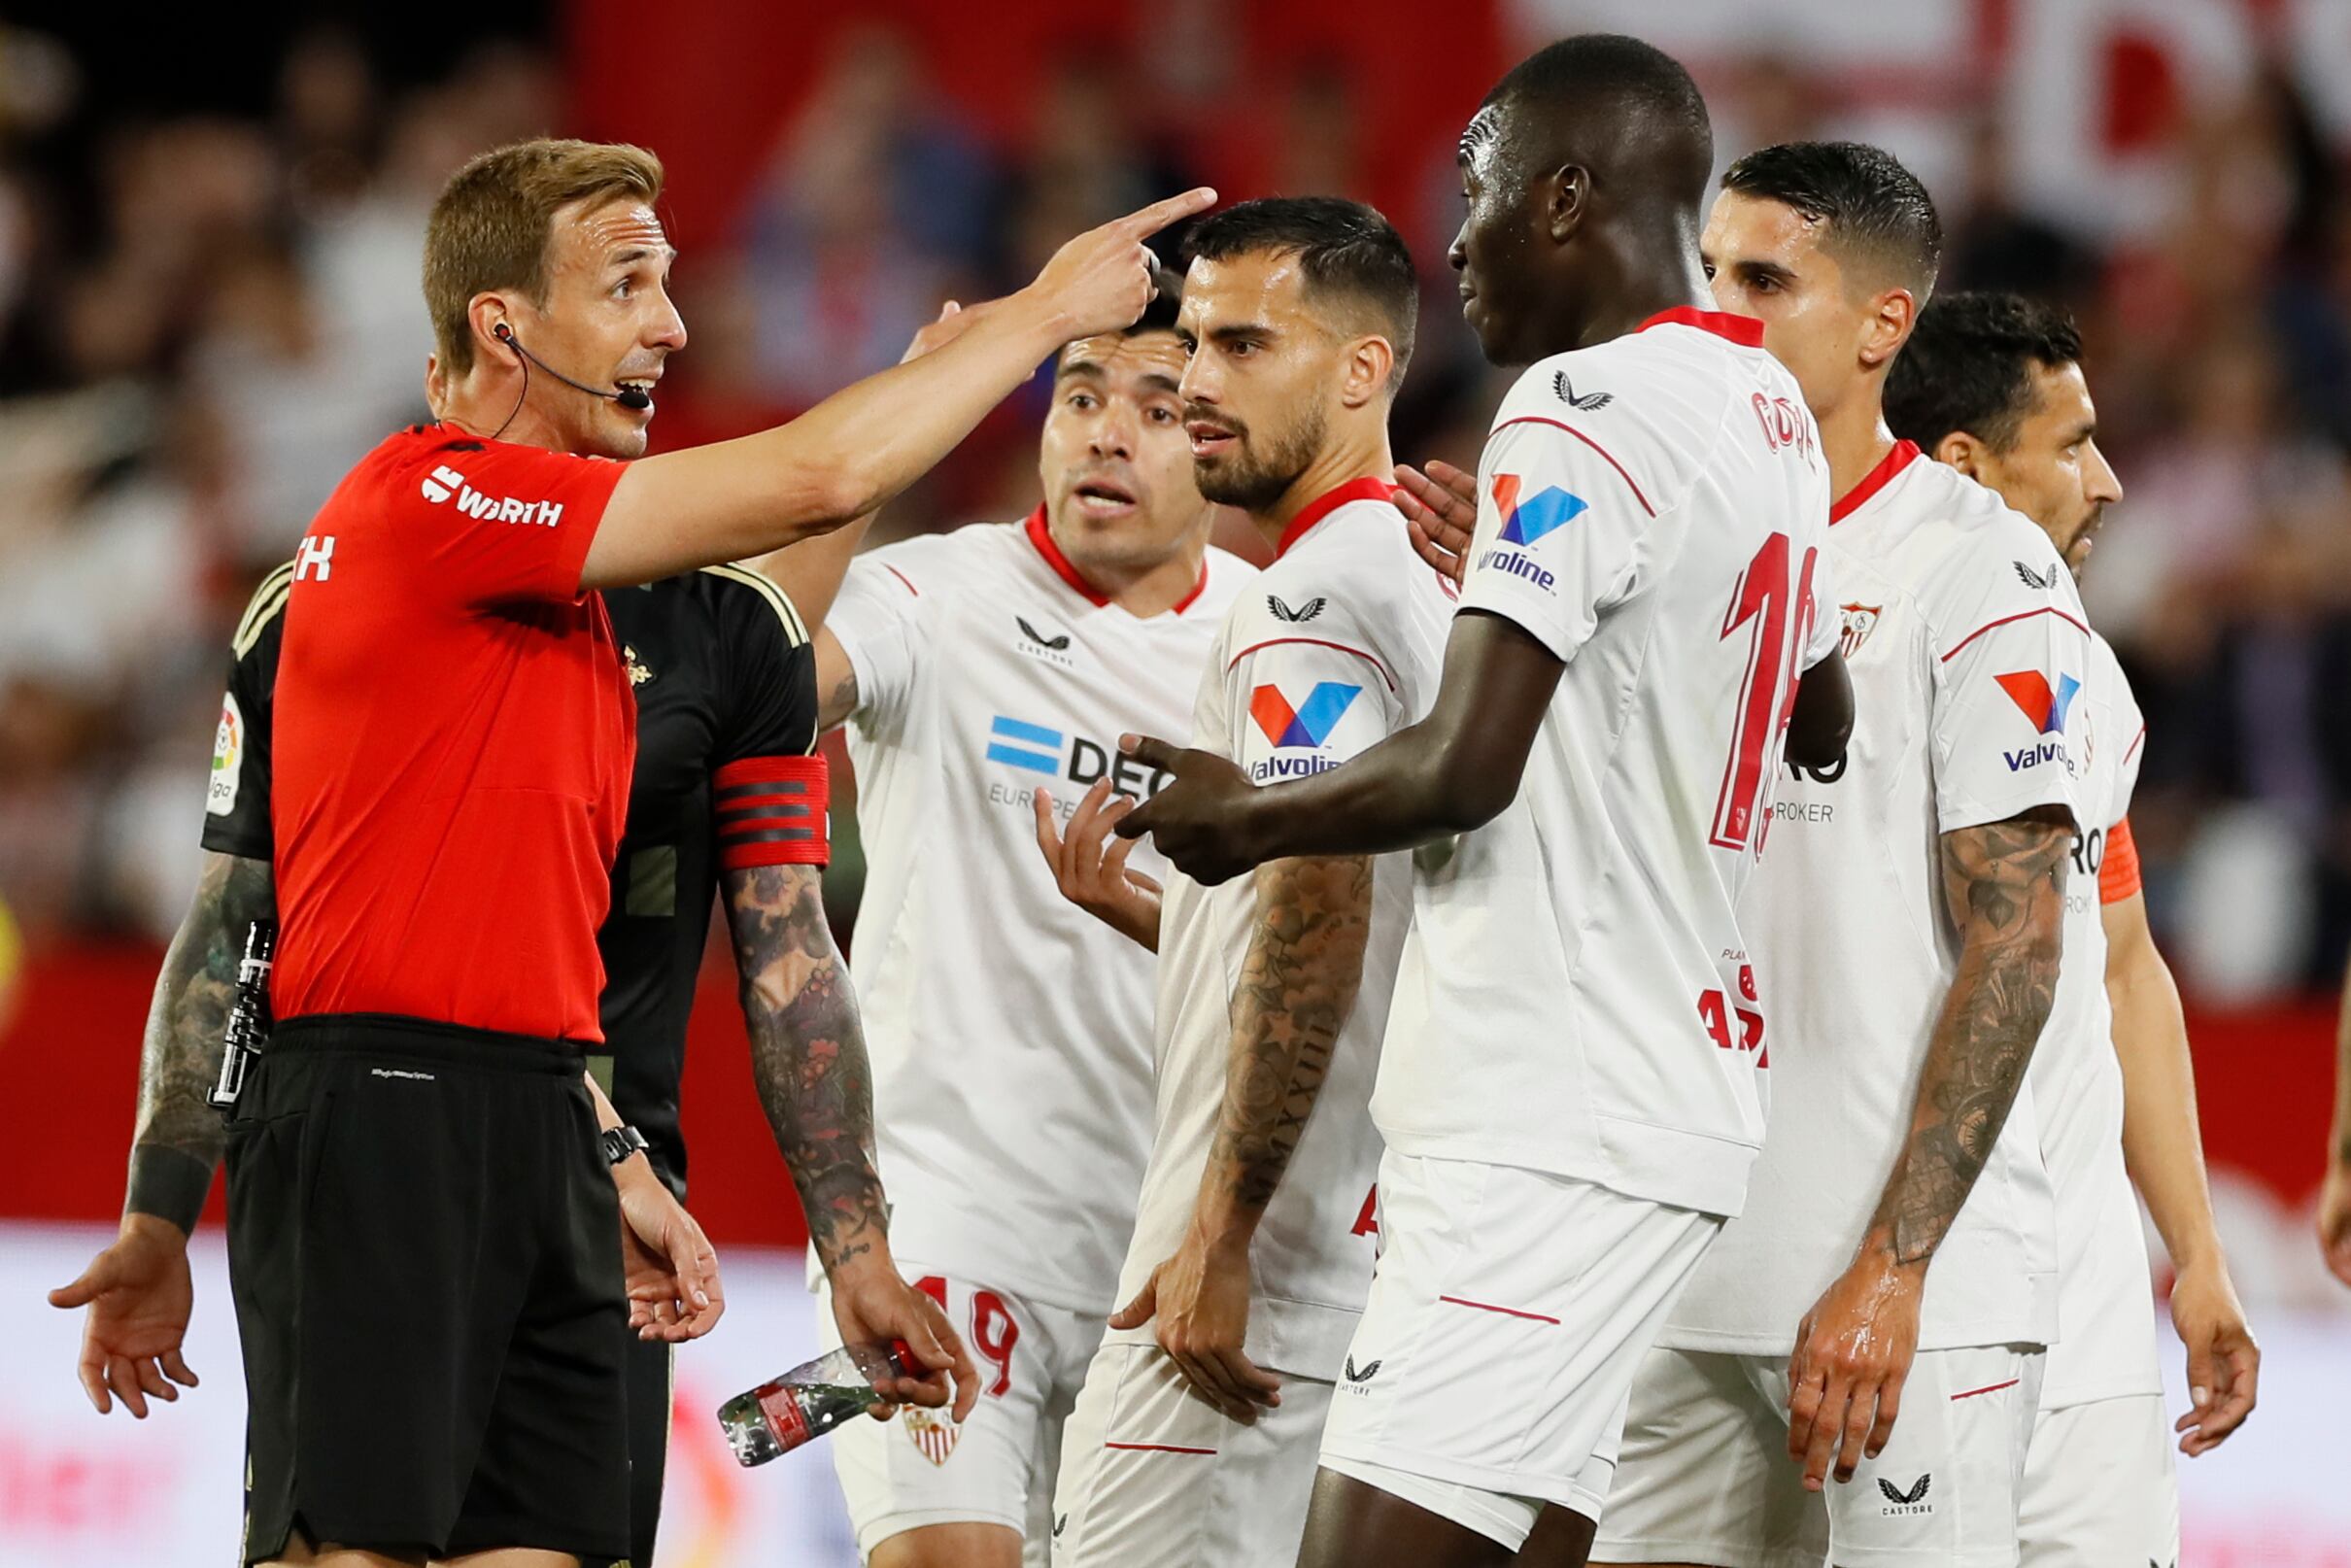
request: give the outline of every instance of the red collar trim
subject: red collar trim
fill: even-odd
[[[1072,589],[1097,608],[1108,607],[1113,601],[1090,584],[1063,553],[1051,536],[1044,507],[1041,503],[1026,521],[1025,529],[1031,542],[1052,570]],[[1172,607],[1174,613],[1180,615],[1200,597],[1208,586],[1209,574],[1207,560],[1204,555],[1198,579],[1188,593]]]
[[[1904,439],[1896,442],[1875,467],[1832,505],[1828,520],[1831,527],[1842,521],[1873,496],[1922,454],[1916,442]]]
[[[1029,539],[1052,570],[1072,589],[1098,608],[1107,606],[1112,601],[1092,586],[1066,557],[1050,535],[1045,507],[1041,503],[1028,518],[1025,526]]]
[[[1357,500],[1391,501],[1396,488],[1390,481],[1374,476],[1362,476],[1337,486],[1300,509],[1285,528],[1273,549],[1278,561],[1310,530],[1337,508]]]
[[[1763,345],[1764,327],[1758,319],[1721,312],[1703,311],[1691,306],[1680,306],[1658,313],[1641,324],[1636,331],[1661,324],[1678,324],[1690,326],[1712,333],[1743,347],[1759,347]]]

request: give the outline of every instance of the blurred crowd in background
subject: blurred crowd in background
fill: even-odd
[[[566,125],[555,62],[519,45],[484,45],[422,80],[385,81],[357,40],[327,31],[287,40],[266,114],[126,118],[80,113],[87,62],[54,39],[0,31],[0,891],[28,934],[167,934],[184,910],[229,631],[257,577],[286,557],[339,476],[391,428],[419,418],[429,339],[416,282],[424,216],[443,178],[473,151]],[[2017,199],[2017,151],[1992,120],[1966,125],[1935,191],[1951,238],[1941,287],[2008,287],[2065,300],[2081,317],[2104,446],[2126,484],[2087,571],[2085,600],[2129,665],[2153,730],[2133,819],[2157,922],[2192,990],[2221,1004],[2334,982],[2351,930],[2351,170],[2281,61],[2187,109],[2171,135],[2168,211],[2131,234],[2095,236]],[[977,135],[926,81],[907,40],[885,29],[850,33],[824,60],[726,243],[688,251],[673,283],[694,341],[664,384],[656,446],[682,445],[769,425],[895,358],[943,298],[981,298],[1017,285],[1071,232],[1192,182],[1212,114],[1145,63],[1097,52],[1051,70],[1018,140]],[[1432,140],[1399,222],[1428,276],[1420,345],[1396,420],[1398,457],[1472,463],[1503,380],[1478,360],[1443,260],[1460,206],[1449,139]],[[1373,195],[1360,102],[1343,72],[1303,69],[1252,116],[1267,189]],[[1035,387],[884,518],[885,536],[1024,513],[1035,501]],[[1850,130],[1837,94],[1785,58],[1765,54],[1705,78],[1725,161],[1755,145]]]

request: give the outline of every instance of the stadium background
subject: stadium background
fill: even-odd
[[[220,1560],[234,1530],[241,1399],[213,1209],[190,1355],[206,1386],[144,1425],[91,1416],[70,1376],[77,1321],[41,1304],[112,1224],[132,1114],[139,1032],[161,942],[185,907],[228,627],[347,465],[420,406],[426,331],[415,283],[423,214],[443,176],[472,151],[542,130],[640,141],[664,156],[691,347],[665,385],[656,443],[677,445],[762,426],[891,359],[941,297],[976,298],[1019,282],[1069,232],[1199,178],[1234,195],[1329,189],[1375,200],[1403,227],[1432,284],[1396,450],[1470,462],[1498,388],[1459,323],[1442,257],[1457,219],[1452,138],[1487,85],[1528,46],[1591,25],[1642,32],[1689,62],[1713,103],[1721,156],[1790,137],[1850,134],[1892,147],[1928,181],[1952,232],[1943,284],[2017,287],[2064,298],[2082,314],[2107,446],[2130,493],[2100,538],[2085,597],[2130,665],[2153,726],[2135,818],[2157,927],[2188,991],[2222,1231],[2268,1357],[2261,1411],[2220,1453],[2183,1466],[2189,1565],[2351,1565],[2351,1500],[2340,1483],[2341,1414],[2351,1395],[2351,1300],[2319,1268],[2309,1221],[2328,1116],[2332,995],[2351,930],[2351,0],[1171,0],[1149,7],[1039,0],[971,12],[948,0],[484,3],[465,14],[282,4],[171,12],[108,3],[0,12],[0,1080],[11,1089],[0,1202],[0,1565]],[[664,1565],[848,1561],[829,1465],[815,1452],[737,1473],[708,1418],[717,1400],[812,1348],[792,1195],[754,1107],[721,942],[714,944],[688,1078],[697,1208],[725,1252],[734,1309],[718,1334],[680,1358],[681,1441]],[[889,534],[1021,514],[1034,500],[1034,387],[883,520]],[[845,926],[860,869],[851,844],[834,875]]]

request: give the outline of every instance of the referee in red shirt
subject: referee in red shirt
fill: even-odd
[[[583,1070],[583,1051],[599,1041],[597,932],[625,816],[634,738],[630,685],[597,591],[763,553],[871,511],[925,471],[1064,341],[1133,322],[1151,295],[1145,236],[1214,200],[1198,189],[1077,237],[1021,292],[963,314],[961,334],[924,357],[849,388],[788,426],[738,440],[640,460],[662,366],[687,336],[665,288],[673,253],[656,216],[661,165],[637,148],[538,140],[478,156],[452,178],[428,220],[424,287],[437,340],[427,389],[438,422],[390,438],[347,476],[300,541],[275,693],[273,830],[279,936],[271,997],[278,1027],[234,1108],[228,1151],[230,1266],[250,1403],[246,1561],[403,1563],[461,1556],[488,1564],[622,1558],[630,1549],[622,1322],[672,1340],[703,1331],[724,1306],[709,1245],[640,1156],[597,1135],[620,1121]],[[936,1404],[945,1392],[937,1374],[894,1391]],[[135,1370],[128,1350],[108,1358],[107,1382]]]

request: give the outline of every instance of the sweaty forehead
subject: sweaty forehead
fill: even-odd
[[[1294,253],[1255,252],[1218,259],[1195,258],[1187,275],[1180,320],[1197,334],[1224,325],[1250,323],[1265,324],[1301,308],[1304,277],[1300,257]]]
[[[1764,259],[1788,265],[1822,252],[1825,223],[1781,202],[1726,189],[1719,194],[1709,216],[1701,243],[1708,259],[1721,266],[1744,260]]]
[[[660,254],[668,251],[668,242],[659,218],[648,204],[633,200],[608,200],[597,206],[577,208],[559,219],[559,228],[568,228],[576,240],[576,256],[598,265],[606,258],[626,250],[645,249]]]
[[[1170,331],[1150,330],[1129,336],[1111,332],[1075,340],[1065,347],[1058,373],[1066,374],[1082,365],[1099,366],[1103,375],[1113,382],[1136,376],[1155,375],[1178,382],[1183,374],[1186,356],[1181,342]]]

